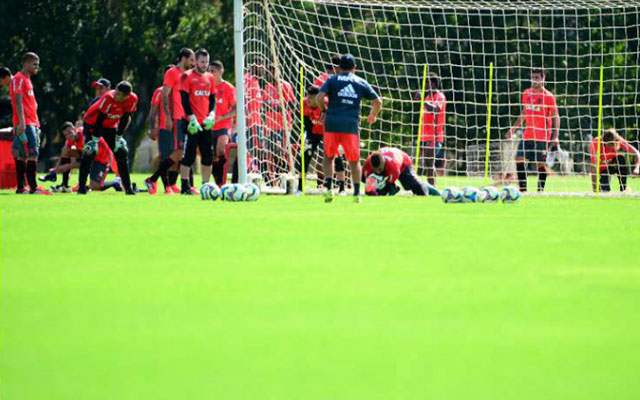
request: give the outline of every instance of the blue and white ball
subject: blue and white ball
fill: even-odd
[[[520,192],[516,187],[512,186],[507,186],[502,189],[502,191],[500,197],[503,203],[515,203],[519,201],[521,197],[521,193]]]
[[[484,199],[484,193],[475,187],[467,186],[462,189],[462,202],[467,203],[473,203],[482,202]]]
[[[221,196],[220,189],[214,182],[209,182],[202,185],[199,190],[200,194],[202,200],[210,200],[215,201]]]
[[[446,187],[441,193],[441,197],[444,203],[458,203],[462,202],[462,192],[459,188],[455,187]]]
[[[245,193],[246,201],[255,201],[259,198],[260,194],[260,190],[258,186],[256,184],[252,183],[247,183],[245,186]]]
[[[242,201],[245,193],[241,185],[235,184],[225,184],[221,189],[221,196],[223,200],[233,202],[238,201]]]
[[[499,201],[500,199],[500,193],[498,189],[496,187],[492,186],[487,186],[480,189],[484,192],[484,198],[483,202],[490,203],[495,203]]]

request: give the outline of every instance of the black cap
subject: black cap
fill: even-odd
[[[93,85],[91,86],[95,87],[99,85],[109,88],[111,87],[111,83],[108,79],[104,78],[101,78],[91,84]]]
[[[350,70],[356,67],[356,65],[355,58],[350,54],[344,54],[340,59],[339,67],[344,70]]]

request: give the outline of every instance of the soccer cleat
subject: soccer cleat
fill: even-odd
[[[77,192],[79,188],[79,184],[76,184],[72,189],[71,187],[71,192]]]
[[[157,193],[157,183],[152,181],[148,178],[146,179],[145,179],[144,183],[148,190],[148,193],[151,195],[156,195]]]
[[[85,187],[80,187],[78,186],[76,190],[77,194],[80,195],[86,195],[87,193],[87,188]]]
[[[173,187],[167,186],[169,187],[165,187],[165,195],[173,195],[175,194],[172,188]]]
[[[339,192],[338,195],[339,196],[343,197],[346,196],[347,196],[347,195],[346,191],[343,190]]]
[[[136,195],[136,192],[134,190],[130,189],[129,189],[125,191],[125,194],[128,195]]]
[[[17,189],[15,193],[18,194],[27,194],[30,192],[25,188],[21,189]]]
[[[190,187],[192,188],[186,189],[187,190],[181,192],[181,194],[186,195],[195,195],[199,194],[198,190],[196,188]]]
[[[53,194],[52,192],[44,189],[45,188],[40,187],[36,187],[35,190],[32,190],[28,193],[33,194],[45,195],[49,195]]]
[[[173,192],[175,194],[180,194],[181,192],[180,188],[175,184],[173,185],[171,185],[170,188]]]
[[[325,200],[324,198],[325,203],[328,203],[333,202],[334,198],[334,194],[332,190],[327,190],[325,194]]]
[[[354,196],[354,200],[353,198],[354,203],[362,203],[362,196],[360,195]]]
[[[38,178],[39,181],[43,182],[52,181],[50,182],[55,182],[57,179],[57,175],[55,172],[51,172],[47,174]]]

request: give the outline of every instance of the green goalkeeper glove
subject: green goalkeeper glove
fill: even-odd
[[[115,142],[114,153],[116,153],[119,149],[123,149],[126,152],[128,152],[128,149],[126,140],[121,136],[117,136]]]
[[[187,129],[189,134],[193,135],[198,133],[198,132],[202,131],[202,128],[198,122],[196,116],[195,118],[195,114],[190,117],[190,121]]]
[[[99,138],[97,137],[93,137],[90,141],[86,142],[84,147],[83,150],[83,154],[84,154],[91,155],[89,154],[97,155],[99,151],[99,147],[98,144]]]
[[[215,124],[215,120],[216,114],[215,116],[215,111],[216,110],[212,111],[211,112],[203,121],[204,128],[207,130],[211,130],[214,124]]]

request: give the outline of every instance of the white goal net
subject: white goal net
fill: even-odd
[[[521,93],[531,87],[531,68],[543,68],[546,72],[545,88],[555,95],[560,122],[559,132],[560,150],[547,153],[546,165],[548,176],[545,193],[592,193],[590,143],[598,134],[600,70],[604,65],[602,129],[614,128],[631,146],[639,147],[640,2],[632,0],[443,1],[427,0],[392,1],[370,0],[249,0],[244,3],[244,55],[246,119],[248,148],[254,172],[260,171],[267,185],[277,186],[283,173],[299,174],[295,160],[300,150],[300,67],[304,67],[304,88],[308,87],[322,74],[334,54],[352,53],[358,62],[357,72],[383,96],[383,110],[374,126],[361,123],[361,154],[362,160],[372,151],[385,146],[399,147],[410,155],[424,176],[425,154],[415,158],[420,122],[420,96],[424,66],[441,77],[441,89],[447,101],[442,148],[436,156],[436,186],[482,185],[484,181],[487,136],[489,136],[489,183],[517,182],[515,156],[524,130],[519,128],[515,137],[507,140],[507,133],[522,112]],[[487,135],[489,63],[493,63],[492,106],[490,131]],[[529,192],[535,192],[539,166],[527,162]],[[629,175],[633,172],[635,156],[622,152]],[[612,193],[618,193],[618,180],[612,168],[610,183]],[[314,160],[308,172],[312,177],[318,168]],[[640,189],[631,177],[627,186]],[[308,187],[315,188],[315,180],[310,180]],[[364,103],[363,116],[370,104]]]

